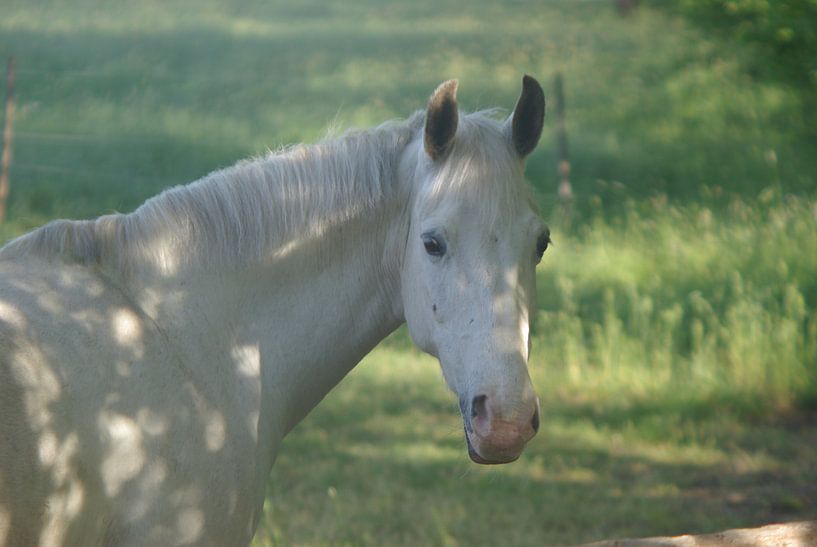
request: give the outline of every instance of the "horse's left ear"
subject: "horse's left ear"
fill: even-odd
[[[542,132],[545,113],[545,100],[543,91],[537,80],[528,75],[524,75],[522,91],[510,120],[511,137],[514,148],[520,157],[525,157],[533,151],[537,145]]]

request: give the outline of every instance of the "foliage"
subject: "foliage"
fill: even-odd
[[[790,81],[809,86],[812,90],[817,89],[817,2],[813,0],[681,0],[682,11],[710,28],[717,28],[737,38],[754,44],[762,56],[754,66],[758,70],[763,70],[764,66],[778,75]]]

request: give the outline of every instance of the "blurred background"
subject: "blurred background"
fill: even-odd
[[[0,63],[14,56],[13,124],[3,144],[9,149],[7,215],[0,229],[2,242],[56,217],[81,218],[131,210],[160,190],[289,143],[319,140],[327,131],[370,126],[421,109],[438,82],[458,77],[462,108],[514,107],[524,72],[536,76],[544,87],[550,108],[542,140],[526,171],[555,241],[538,270],[539,307],[535,321],[531,372],[542,399],[542,429],[518,463],[480,468],[467,460],[456,400],[447,392],[435,362],[414,349],[402,329],[381,344],[287,439],[269,481],[265,516],[253,545],[552,545],[615,537],[693,533],[817,517],[817,2],[813,0],[518,0],[503,2],[479,0],[139,0],[3,0],[0,12]]]

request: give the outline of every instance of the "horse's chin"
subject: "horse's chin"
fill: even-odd
[[[465,431],[465,438],[470,459],[475,463],[485,465],[496,465],[514,462],[519,458],[520,454],[510,457],[504,457],[500,459],[487,459],[481,456],[474,447],[469,436],[467,429]]]

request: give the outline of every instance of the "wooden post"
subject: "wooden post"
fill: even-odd
[[[4,222],[6,215],[6,202],[9,192],[10,185],[9,178],[9,174],[12,158],[13,128],[14,108],[14,84],[15,80],[14,57],[12,56],[8,59],[6,96],[5,109],[5,118],[3,134],[3,139],[2,158],[0,161],[0,223]]]
[[[569,177],[571,169],[569,160],[568,141],[566,125],[566,110],[563,79],[561,73],[557,72],[554,78],[554,85],[557,119],[557,145],[558,171],[560,175],[560,181],[558,189],[558,195],[564,214],[566,221],[569,221],[570,209],[573,198],[573,192]]]

